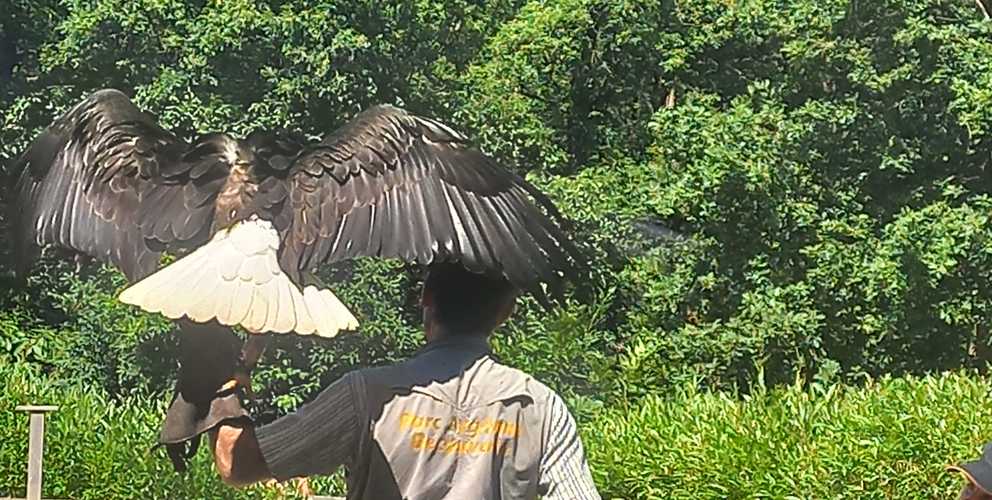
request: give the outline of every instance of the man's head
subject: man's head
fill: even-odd
[[[424,281],[421,303],[424,309],[425,333],[429,342],[445,337],[460,335],[487,335],[504,322],[512,313],[518,291],[507,280],[468,271],[459,264],[443,263],[431,266]]]

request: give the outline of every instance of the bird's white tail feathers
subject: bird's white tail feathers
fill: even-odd
[[[217,232],[207,244],[124,290],[119,297],[121,301],[176,320],[184,316],[196,322],[206,322],[215,319],[223,325],[240,325],[250,332],[257,333],[272,332],[333,337],[341,330],[358,328],[358,321],[337,297],[312,276],[308,276],[301,291],[278,266],[277,252],[280,244],[278,234],[270,222],[253,218]]]

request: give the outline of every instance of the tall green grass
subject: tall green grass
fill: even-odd
[[[635,406],[607,408],[582,424],[584,441],[596,480],[605,498],[687,498],[952,498],[959,485],[958,479],[944,472],[944,465],[978,455],[981,443],[992,438],[990,383],[972,373],[957,373],[921,378],[886,379],[858,388],[840,386],[762,390],[742,399],[729,394],[683,390],[670,398],[648,397]],[[176,475],[162,453],[150,451],[165,402],[139,398],[113,400],[98,391],[67,382],[52,381],[39,374],[6,365],[0,367],[0,496],[23,496],[28,425],[25,415],[13,411],[15,405],[28,402],[60,405],[60,410],[49,419],[45,455],[45,497],[80,499],[185,498],[275,498],[272,489],[232,490],[218,481],[205,453],[199,454],[189,475]],[[314,483],[319,494],[341,494],[340,483],[323,480]]]
[[[28,420],[26,415],[13,409],[17,405],[26,403],[53,404],[61,407],[46,420],[43,490],[44,497],[79,500],[144,499],[261,499],[278,497],[275,489],[263,487],[235,490],[223,484],[216,475],[205,447],[201,448],[188,473],[181,475],[174,472],[162,449],[152,450],[168,400],[133,397],[114,400],[99,390],[81,386],[71,381],[53,381],[19,367],[6,366],[0,357],[0,451],[0,497],[23,497],[25,493]],[[340,492],[327,479],[316,484],[318,493],[327,494]]]
[[[977,457],[982,443],[992,439],[992,401],[989,383],[975,374],[954,373],[922,378],[884,379],[859,388],[840,386],[762,390],[741,401],[722,393],[707,393],[685,390],[671,398],[649,397],[636,407],[609,409],[584,428],[584,440],[596,480],[606,498],[785,498],[848,499],[903,498],[909,499],[954,498],[961,480],[943,471],[947,464]]]
[[[61,407],[46,420],[44,467],[44,497],[49,498],[94,499],[153,498],[258,498],[251,493],[238,495],[211,476],[205,454],[200,454],[190,474],[183,476],[176,475],[161,450],[154,454],[150,449],[157,434],[157,425],[165,409],[164,402],[133,398],[113,401],[100,392],[71,384],[61,385],[20,369],[2,368],[0,378],[5,381],[0,391],[0,496],[24,497],[28,427],[28,419],[23,413],[14,411],[15,405],[27,403],[54,404]]]

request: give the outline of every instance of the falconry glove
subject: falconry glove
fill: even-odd
[[[164,445],[176,471],[181,472],[186,470],[186,461],[194,456],[198,448],[201,434],[228,420],[250,419],[249,412],[244,408],[243,399],[248,388],[249,371],[241,362],[241,340],[228,328],[215,323],[199,324],[184,320],[179,322],[181,362],[174,399],[168,410],[159,435],[159,445]]]

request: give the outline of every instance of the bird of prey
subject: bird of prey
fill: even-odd
[[[107,89],[95,92],[56,120],[36,138],[14,168],[18,175],[11,205],[17,270],[26,271],[42,246],[53,246],[87,255],[120,268],[132,285],[119,298],[170,318],[241,326],[251,333],[278,332],[330,336],[358,325],[353,315],[312,274],[319,265],[365,256],[401,259],[409,263],[457,262],[472,271],[499,274],[546,305],[584,266],[582,254],[561,228],[562,218],[550,200],[529,183],[470,145],[466,138],[443,123],[390,106],[373,106],[315,144],[285,132],[255,132],[242,139],[223,133],[206,134],[187,141],[162,127],[118,90]],[[164,251],[181,257],[157,272]]]

